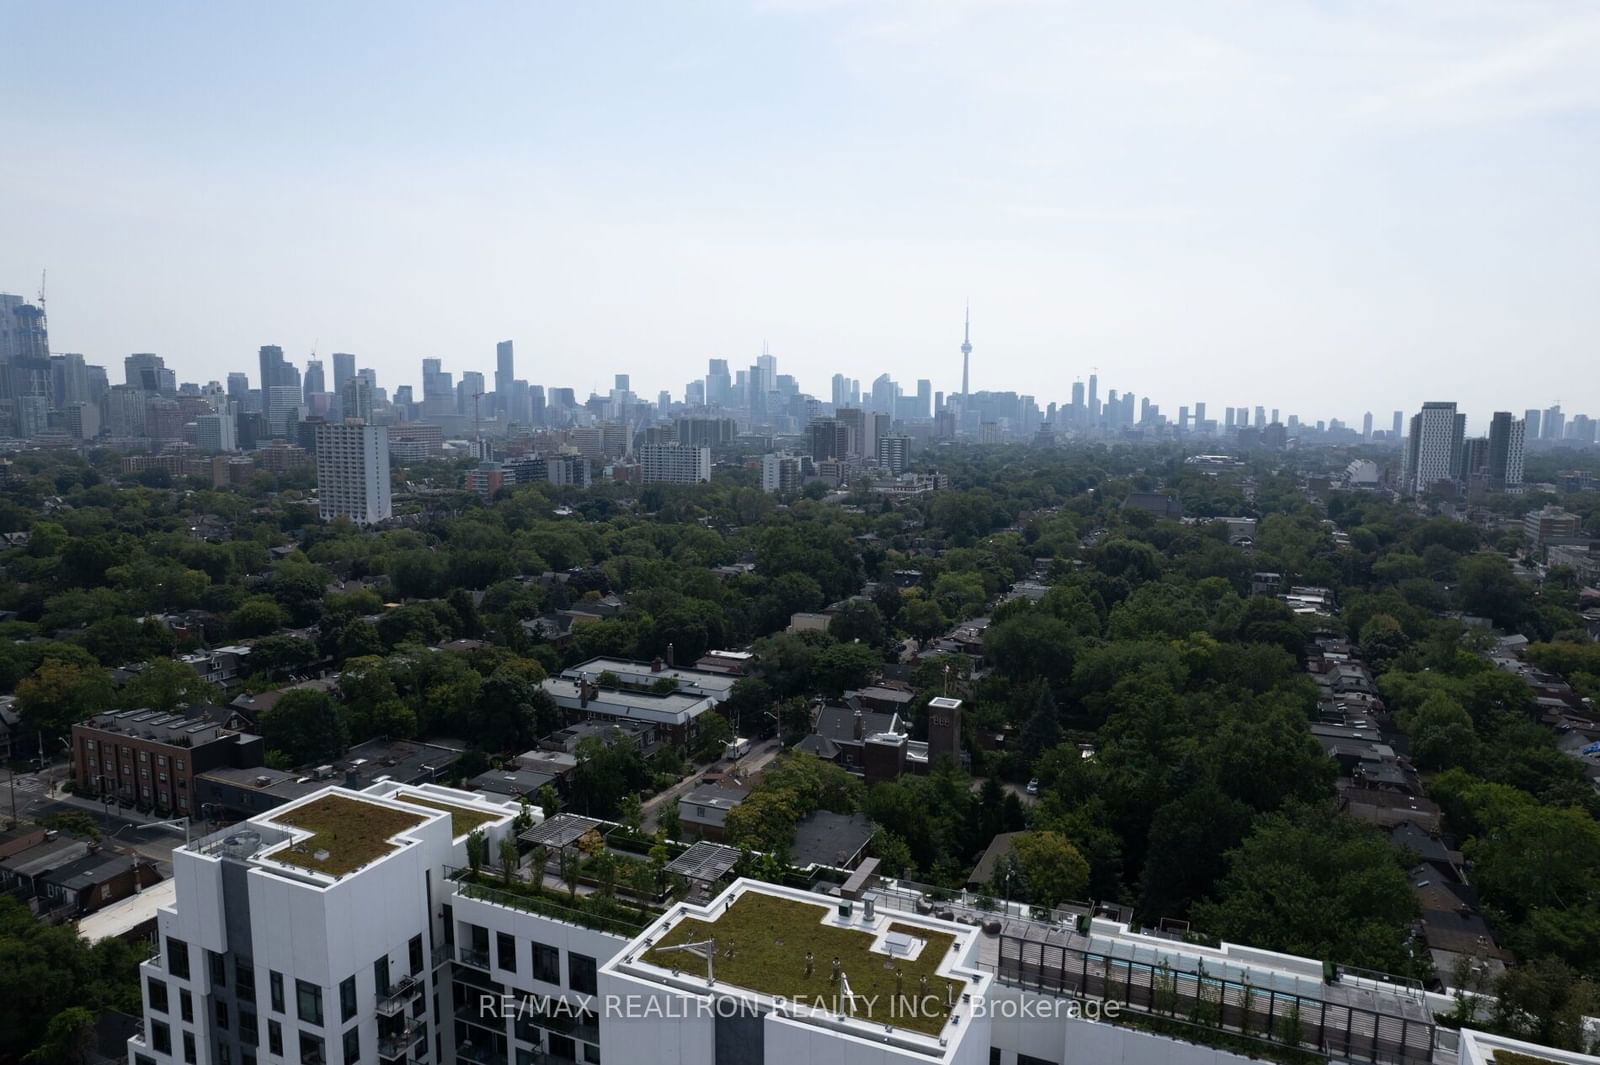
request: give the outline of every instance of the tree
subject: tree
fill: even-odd
[[[1197,928],[1221,938],[1273,950],[1391,972],[1402,972],[1407,966],[1406,940],[1417,905],[1399,856],[1382,835],[1326,806],[1302,806],[1258,818],[1242,844],[1227,855],[1228,871],[1218,883],[1213,898],[1192,908]]]
[[[147,661],[140,670],[123,688],[123,701],[130,706],[168,711],[178,708],[211,703],[220,698],[220,690],[214,685],[202,679],[193,667],[169,658]]]
[[[829,620],[828,634],[841,643],[859,642],[872,648],[883,644],[885,628],[883,616],[876,605],[868,600],[849,600]]]
[[[504,882],[508,885],[512,882],[519,859],[519,855],[516,841],[513,836],[507,835],[501,839],[498,848],[499,861]]]
[[[115,692],[107,671],[97,666],[87,666],[46,658],[32,674],[17,684],[17,706],[26,731],[39,731],[51,737],[67,734],[71,726],[111,707],[115,701]]]
[[[288,625],[289,615],[275,600],[268,596],[253,596],[245,600],[229,617],[229,628],[234,635],[240,637],[266,636]]]
[[[317,648],[312,642],[302,637],[286,635],[270,635],[255,641],[251,646],[250,665],[252,670],[274,676],[296,672],[304,669],[317,660]]]
[[[1089,864],[1067,838],[1053,831],[1033,831],[1014,837],[1013,847],[1018,867],[1029,901],[1035,905],[1050,908],[1062,901],[1081,898],[1089,882]]]
[[[295,689],[284,692],[275,705],[262,713],[258,725],[268,750],[278,752],[290,765],[302,765],[338,758],[349,745],[348,727],[326,693],[310,689]]]
[[[695,749],[696,759],[703,761],[713,761],[721,758],[726,744],[733,738],[733,725],[719,712],[713,711],[702,714],[697,720],[698,732]]]
[[[817,685],[823,691],[836,695],[844,691],[865,685],[881,665],[880,655],[874,650],[861,644],[835,644],[819,650],[814,661],[814,672]]]
[[[901,612],[900,621],[905,630],[920,642],[924,642],[945,631],[950,623],[938,604],[931,600],[920,598],[908,600]]]

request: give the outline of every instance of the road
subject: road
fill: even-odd
[[[163,824],[161,819],[122,809],[113,804],[109,808],[91,799],[77,797],[61,791],[59,786],[66,778],[66,766],[62,764],[41,772],[15,773],[0,768],[0,816],[8,820],[38,821],[61,814],[80,813],[90,816],[99,827],[108,846],[122,853],[135,853],[158,862],[170,863],[172,850],[184,843],[184,826]],[[216,827],[197,822],[193,831],[198,836]]]
[[[644,832],[652,834],[656,831],[660,814],[670,804],[675,808],[679,799],[697,786],[710,764],[698,767],[684,780],[647,800],[642,804],[643,820],[642,824]],[[735,763],[741,775],[747,777],[757,773],[781,753],[782,747],[781,740],[775,737],[754,746],[750,753]]]
[[[1038,802],[1038,796],[1027,794],[1025,787],[1015,783],[1001,782],[1001,790],[1007,794],[1016,796],[1024,806],[1030,806]],[[985,778],[974,778],[970,789],[975,793],[981,791],[986,781]]]

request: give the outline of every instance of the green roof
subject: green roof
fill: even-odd
[[[367,865],[395,849],[392,837],[423,822],[426,816],[339,794],[328,794],[297,807],[268,815],[274,823],[312,832],[310,837],[271,854],[272,860],[339,877]]]
[[[953,988],[952,998],[958,1000],[966,982],[939,976],[936,970],[949,953],[956,936],[909,924],[891,924],[888,931],[905,933],[926,942],[916,959],[897,958],[871,949],[876,937],[870,932],[821,924],[828,907],[747,890],[711,921],[685,917],[642,957],[657,967],[704,972],[702,957],[693,951],[662,952],[659,948],[716,938],[715,976],[718,981],[760,993],[834,1010],[838,989],[832,977],[832,960],[837,957],[853,994],[858,996],[854,1016],[929,1035],[938,1035],[949,1016],[944,1007],[947,987]],[[895,969],[901,969],[903,1001],[896,1002]],[[922,977],[926,975],[932,1002],[920,1002]],[[813,954],[812,975],[805,974],[805,954]]]
[[[391,797],[397,800],[409,804],[450,813],[452,825],[452,838],[459,838],[501,818],[503,813],[455,804],[409,792],[400,792]]]

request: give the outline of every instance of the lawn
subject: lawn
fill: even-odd
[[[445,812],[451,814],[452,830],[452,838],[457,839],[474,831],[486,824],[498,820],[501,815],[474,808],[453,804],[407,792],[401,792],[394,796],[399,801]]]
[[[703,975],[705,960],[690,950],[661,953],[659,948],[716,937],[715,973],[718,982],[834,1010],[837,988],[832,978],[832,959],[836,956],[857,1000],[855,1016],[935,1036],[944,1028],[946,987],[958,999],[966,983],[936,975],[938,964],[948,955],[954,936],[910,925],[893,924],[889,928],[927,940],[916,960],[897,959],[871,950],[872,934],[820,924],[828,908],[748,890],[711,923],[690,918],[680,922],[643,958],[652,964]],[[896,1002],[894,969],[902,969],[904,1001]],[[920,978],[926,974],[933,1001],[920,1003]],[[807,978],[804,959],[807,950],[813,953],[813,971]]]
[[[335,794],[325,796],[289,811],[271,816],[272,822],[313,832],[308,839],[272,855],[278,861],[338,877],[365,866],[393,849],[391,837],[422,822],[424,816]],[[318,852],[325,852],[326,857],[318,858]]]

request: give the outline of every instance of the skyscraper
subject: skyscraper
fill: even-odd
[[[1558,402],[1546,409],[1543,413],[1541,438],[1545,440],[1559,440],[1564,437],[1565,417]]]
[[[1542,438],[1541,428],[1542,412],[1537,409],[1526,409],[1524,414],[1525,432],[1525,441],[1531,442]]]
[[[723,406],[728,404],[732,387],[732,380],[726,359],[713,358],[708,360],[708,370],[705,380],[706,401],[708,405]]]
[[[932,388],[930,379],[918,379],[917,384],[917,418],[922,419],[930,419],[932,415]]]
[[[1391,434],[1396,441],[1400,440],[1404,433],[1404,427],[1403,412],[1398,410],[1393,412]]]
[[[124,360],[126,384],[149,392],[170,392],[176,390],[175,376],[174,372],[165,368],[163,358],[153,353],[136,353],[126,356]]]
[[[340,395],[340,407],[343,417],[370,421],[372,417],[373,391],[370,381],[364,377],[358,375],[350,377]]]
[[[508,339],[498,342],[496,346],[496,369],[494,377],[494,388],[496,396],[496,406],[500,413],[509,415],[511,410],[511,394],[515,378],[514,365],[514,348],[513,341]]]
[[[849,405],[849,380],[843,373],[837,373],[832,376],[831,383],[831,401],[836,409]]]
[[[258,383],[264,397],[268,394],[268,389],[293,383],[298,384],[298,380],[291,382],[289,373],[293,368],[285,361],[281,347],[277,345],[262,345],[258,351],[260,374]]]
[[[356,375],[355,356],[351,353],[336,352],[332,354],[333,388],[336,404],[342,401],[346,384]],[[343,416],[342,409],[335,412]]]
[[[1454,402],[1426,402],[1418,414],[1412,416],[1406,455],[1406,489],[1419,495],[1436,483],[1458,479],[1461,474],[1465,420],[1464,414],[1458,413]]]
[[[963,358],[962,387],[962,395],[964,403],[970,394],[969,387],[969,379],[970,357],[972,346],[970,342],[970,305],[964,314],[964,338],[961,347]]]
[[[1362,435],[1364,440],[1370,440],[1373,432],[1373,413],[1370,411],[1366,411],[1363,417],[1363,422]]]
[[[316,427],[316,448],[319,512],[323,521],[343,517],[359,524],[369,524],[385,520],[392,516],[388,428],[352,420],[342,424],[322,423]]]
[[[1522,480],[1523,460],[1525,445],[1525,425],[1522,421],[1514,420],[1510,412],[1496,412],[1492,415],[1488,443],[1488,479],[1491,490],[1500,491],[1519,488]]]
[[[303,380],[303,396],[309,406],[312,395],[327,392],[323,362],[319,359],[310,359],[307,364]]]

